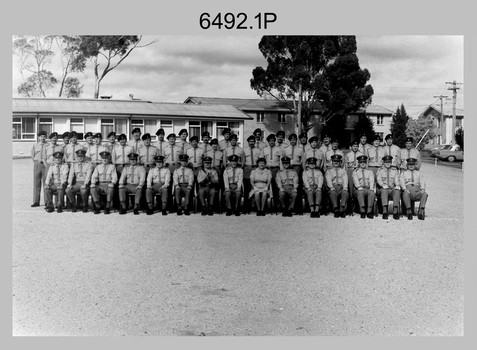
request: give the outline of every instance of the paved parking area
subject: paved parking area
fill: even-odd
[[[463,173],[460,169],[423,164],[422,169],[428,185],[429,197],[426,220],[363,220],[356,216],[339,219],[329,216],[313,219],[308,217],[254,216],[227,217],[223,215],[179,217],[175,215],[95,215],[91,213],[47,213],[41,208],[30,208],[32,196],[32,165],[29,159],[13,160],[13,279],[12,283],[13,313],[13,335],[114,336],[118,335],[193,336],[265,335],[312,336],[382,336],[464,335],[464,266]]]

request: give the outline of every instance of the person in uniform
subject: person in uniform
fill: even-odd
[[[77,135],[76,131],[72,131],[70,134],[70,141],[64,148],[64,159],[67,164],[71,167],[71,165],[77,161],[77,150],[84,150],[84,146],[78,143]],[[86,159],[85,157],[84,162]]]
[[[303,155],[304,155],[306,151],[310,148],[310,144],[308,142],[308,137],[306,132],[302,132],[298,137],[299,141],[300,141],[299,146],[303,151]],[[303,159],[303,162],[307,161],[305,160],[307,159]]]
[[[147,215],[152,215],[153,213],[154,196],[157,194],[161,196],[162,210],[162,215],[167,215],[167,208],[169,189],[170,184],[171,180],[171,174],[168,168],[164,166],[164,156],[160,155],[155,155],[154,160],[156,167],[151,169],[150,170],[147,176],[147,184],[146,195],[147,207],[146,211]]]
[[[323,155],[327,155],[325,154],[332,149],[331,139],[328,135],[324,135],[322,142],[322,143],[319,147],[320,150],[322,151]]]
[[[47,207],[47,212],[52,213],[54,209],[52,198],[53,194],[57,194],[58,200],[57,212],[60,213],[63,211],[64,201],[64,192],[65,186],[68,180],[69,168],[67,164],[62,162],[64,155],[62,152],[56,152],[52,154],[53,163],[48,169],[48,170],[45,182],[45,196]]]
[[[290,146],[285,142],[285,132],[282,130],[278,130],[276,134],[276,145],[282,149],[282,150],[286,150],[285,149]]]
[[[198,145],[200,148],[204,150],[204,155],[210,150],[212,149],[210,145],[210,139],[211,141],[210,133],[207,131],[203,131],[201,137],[202,135],[202,142]]]
[[[354,170],[355,170],[359,167],[358,162],[358,157],[365,155],[363,154],[359,151],[359,142],[356,140],[352,142],[350,146],[351,150],[345,155],[345,161],[348,177],[348,179],[352,179]],[[354,198],[354,185],[353,181],[349,181],[349,196],[351,199]],[[352,206],[350,206],[350,209],[352,209]]]
[[[232,155],[237,155],[238,157],[238,166],[241,167],[243,166],[244,154],[244,150],[240,147],[237,145],[238,137],[236,134],[232,134],[229,139],[230,143],[230,144],[223,152],[223,162],[226,166],[227,164],[227,159]]]
[[[151,168],[155,167],[154,161],[154,157],[160,155],[159,149],[152,145],[151,144],[151,136],[148,132],[142,135],[143,146],[139,152],[139,164],[145,167],[146,172],[146,176]]]
[[[179,140],[177,143],[181,150],[181,154],[186,154],[187,151],[191,146],[189,142],[187,142],[188,132],[186,129],[181,129],[178,135],[179,136]]]
[[[133,152],[128,155],[129,163],[122,171],[118,184],[119,184],[119,197],[121,208],[119,214],[123,215],[127,213],[127,197],[129,193],[135,195],[134,214],[139,216],[139,207],[141,202],[143,186],[144,186],[146,178],[146,172],[144,167],[138,164],[138,159],[139,155],[133,151]]]
[[[187,154],[181,154],[179,157],[180,163],[180,167],[175,170],[173,174],[173,182],[175,194],[176,201],[178,206],[177,215],[183,215],[183,207],[185,215],[190,215],[189,207],[190,201],[190,196],[193,189],[194,183],[194,175],[192,170],[187,166],[189,158]],[[182,205],[182,198],[184,198],[184,205]]]
[[[367,137],[364,133],[360,135],[358,150],[364,155],[367,155],[368,153],[368,149],[372,148],[372,145],[368,143],[367,142]]]
[[[216,169],[212,168],[212,157],[205,156],[203,160],[204,169],[199,169],[197,177],[198,189],[198,195],[202,208],[202,214],[203,216],[207,215],[211,216],[213,215],[215,200],[217,198],[219,187],[219,174]]]
[[[317,164],[317,158],[311,157],[306,160],[307,168],[303,171],[302,180],[303,178],[304,189],[311,212],[310,217],[316,218],[320,218],[320,210],[322,198],[322,187],[324,182],[324,178],[321,170],[315,168]]]
[[[46,164],[46,156],[48,144],[46,141],[47,131],[41,131],[37,133],[38,138],[38,142],[33,145],[31,152],[31,158],[34,164],[33,171],[33,203],[30,207],[36,207],[40,206],[41,189],[44,188],[47,171]]]
[[[400,155],[401,157],[401,150],[398,146],[393,144],[393,138],[392,134],[387,134],[385,138],[385,143],[384,148],[387,156],[392,156],[392,167],[398,169],[399,169],[401,162]]]
[[[418,220],[425,220],[425,206],[429,195],[425,191],[426,187],[423,175],[416,168],[417,158],[407,158],[406,161],[407,170],[401,172],[400,177],[400,183],[402,190],[403,188],[402,198],[407,211],[406,213],[409,220],[413,220],[411,204],[411,201],[419,201]]]
[[[157,130],[156,134],[157,138],[157,141],[155,145],[158,149],[160,155],[164,156],[164,149],[168,144],[168,142],[164,140],[165,136],[165,132],[163,128],[161,128]]]
[[[297,172],[292,168],[290,168],[291,159],[286,156],[281,158],[283,169],[277,172],[276,178],[276,182],[279,190],[279,196],[280,206],[282,210],[282,216],[287,217],[292,217],[299,184],[299,176]]]
[[[405,143],[405,147],[401,149],[400,157],[401,161],[400,169],[403,171],[407,170],[407,165],[406,160],[410,158],[416,159],[415,168],[417,170],[419,170],[421,166],[421,156],[420,151],[413,147],[414,140],[413,138],[409,136],[410,137],[406,137]]]
[[[94,145],[93,137],[93,133],[91,132],[86,132],[83,137],[85,141],[85,143],[82,148],[86,150],[86,153],[85,162],[91,162],[91,160],[88,156],[88,152],[90,148]]]
[[[379,135],[375,135],[374,139],[373,140],[373,146],[367,150],[367,154],[365,154],[368,158],[368,169],[372,171],[375,177],[376,177],[377,170],[382,167],[383,163],[382,164],[382,159],[386,154],[386,153],[385,149],[381,146],[380,147],[381,139]]]
[[[70,142],[70,132],[64,132],[62,135],[63,143],[63,147],[66,147]]]
[[[90,160],[93,167],[93,168],[97,165],[102,163],[102,159],[100,155],[101,152],[106,151],[108,151],[106,147],[102,145],[102,135],[101,133],[97,133],[95,134],[94,135],[94,145],[87,150],[86,155]]]
[[[257,160],[257,168],[253,169],[250,175],[250,180],[252,189],[249,194],[249,198],[254,198],[257,210],[257,216],[265,216],[265,208],[267,201],[268,196],[270,196],[270,186],[272,179],[272,175],[270,170],[265,167],[267,162],[265,157],[259,157]]]
[[[83,211],[86,212],[87,210],[90,188],[89,186],[92,174],[93,169],[90,162],[84,162],[86,151],[83,149],[78,149],[76,152],[76,156],[77,160],[70,165],[68,180],[67,186],[65,191],[66,195],[70,202],[72,206],[72,212],[76,212],[78,207],[77,203],[76,198],[77,193],[80,193],[83,207]]]
[[[238,166],[238,162],[239,158],[238,155],[232,155],[228,157],[229,165],[225,170],[223,175],[224,185],[224,189],[226,205],[226,215],[231,217],[233,209],[236,216],[240,216],[240,205],[242,192],[243,182],[243,169]],[[232,204],[232,200],[235,199],[233,207]]]
[[[111,153],[112,163],[115,165],[118,177],[120,177],[123,170],[127,165],[129,161],[128,155],[133,151],[132,147],[127,145],[127,136],[124,134],[119,134],[118,139],[119,145],[113,149]]]
[[[338,154],[342,156],[343,159],[344,157],[344,153],[340,150],[338,149],[339,143],[338,139],[337,138],[333,138],[331,142],[331,149],[326,152],[325,155],[325,164],[326,170],[331,169],[332,167],[331,157],[334,155]],[[345,166],[344,161],[342,164],[343,168]]]
[[[355,169],[353,172],[352,179],[354,186],[356,190],[356,195],[358,202],[360,210],[361,218],[366,218],[366,216],[370,219],[374,219],[373,211],[375,196],[375,177],[372,171],[367,168],[367,156],[363,155],[358,157],[359,168]]]
[[[276,138],[275,134],[271,134],[267,136],[268,146],[263,149],[262,152],[263,156],[266,158],[267,164],[268,169],[272,172],[272,181],[271,185],[273,193],[274,205],[275,208],[278,207],[278,188],[275,181],[276,177],[276,173],[277,173],[280,167],[281,162],[280,161],[282,156],[284,156],[284,152],[281,148],[276,145]]]
[[[392,198],[393,204],[393,217],[395,220],[399,220],[399,215],[398,210],[401,192],[400,183],[400,173],[398,169],[393,166],[393,156],[389,155],[383,156],[383,167],[378,170],[376,175],[378,187],[377,192],[383,207],[383,212],[382,219],[388,219],[388,212],[389,198]]]
[[[60,145],[56,142],[58,142],[58,133],[56,132],[52,132],[49,136],[50,142],[47,148],[46,153],[46,168],[47,172],[49,167],[50,166],[56,162],[54,158],[53,154],[60,152],[64,155],[64,149],[63,145]]]
[[[132,148],[132,152],[139,154],[140,148],[144,147],[143,146],[143,143],[141,139],[141,133],[142,135],[140,128],[134,128],[131,133],[132,135],[132,139],[127,142],[128,146],[129,146]]]
[[[190,148],[187,149],[185,154],[187,154],[189,158],[189,161],[188,166],[193,170],[195,178],[196,178],[200,168],[202,168],[203,164],[204,151],[203,149],[199,147],[198,142],[199,140],[197,136],[192,136],[190,139]]]
[[[101,205],[100,194],[106,194],[106,205],[104,210],[104,214],[110,214],[115,194],[115,186],[118,182],[118,178],[115,166],[110,162],[111,156],[110,152],[106,151],[102,151],[100,155],[102,163],[96,166],[91,177],[91,192],[94,205],[94,214],[100,214]]]
[[[252,189],[250,178],[252,170],[257,167],[256,161],[263,156],[261,150],[255,147],[256,139],[254,135],[250,135],[247,139],[248,147],[244,148],[244,168],[243,166],[244,173],[243,177],[244,191],[244,212],[248,215],[251,211],[252,205],[252,201],[250,197],[250,192]]]
[[[306,160],[309,158],[316,158],[317,160],[316,168],[319,169],[323,169],[325,161],[325,156],[321,149],[319,148],[318,147],[318,137],[316,136],[312,136],[309,140],[309,144],[310,146],[305,152],[302,159],[303,165],[302,163],[303,169],[306,169]]]
[[[254,130],[253,135],[255,138],[255,147],[259,149],[259,150],[263,150],[267,145],[263,140],[262,142],[262,130],[259,128],[258,128]]]
[[[298,139],[297,134],[293,133],[288,136],[289,143],[289,147],[285,148],[284,153],[286,157],[290,158],[290,168],[295,170],[298,176],[299,184],[297,190],[297,196],[295,202],[296,213],[302,216],[303,210],[303,170],[302,166],[304,153],[303,148],[297,145]]]
[[[179,156],[182,152],[181,148],[176,143],[176,134],[172,133],[167,136],[168,145],[164,147],[163,152],[163,156],[165,157],[164,162],[165,160],[165,166],[169,168],[172,176],[174,172],[179,166]]]
[[[211,157],[212,161],[211,166],[216,169],[219,173],[220,177],[222,173],[223,159],[223,153],[219,148],[218,143],[218,139],[215,138],[210,141],[211,150],[209,150],[206,154],[205,152],[205,156]]]
[[[113,131],[112,131],[108,133],[107,138],[109,142],[107,145],[105,145],[106,148],[109,153],[112,154],[112,150],[119,144],[116,141],[116,133]]]
[[[346,215],[345,211],[348,198],[348,179],[347,172],[341,167],[342,157],[341,155],[333,155],[331,159],[332,161],[333,168],[326,171],[325,175],[326,181],[329,191],[329,196],[333,207],[334,217],[340,217],[344,218]]]
[[[226,148],[230,146],[230,142],[231,130],[230,128],[224,128],[224,129],[222,132],[223,139],[219,141],[218,146],[219,144],[219,149],[223,152]],[[225,165],[225,162],[224,163]]]

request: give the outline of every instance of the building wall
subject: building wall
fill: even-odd
[[[251,135],[253,135],[253,131],[257,128],[261,128],[264,141],[268,135],[273,134],[280,130],[285,131],[286,137],[295,132],[296,132],[296,117],[292,114],[285,114],[285,122],[283,123],[278,121],[279,113],[275,112],[263,112],[263,122],[257,121],[257,112],[249,112],[251,111],[245,113],[255,119],[251,120],[246,120],[244,123],[244,141]]]

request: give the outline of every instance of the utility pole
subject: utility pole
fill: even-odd
[[[456,106],[457,90],[460,89],[457,85],[462,85],[462,83],[458,83],[457,84],[455,80],[452,82],[446,82],[446,84],[452,84],[452,87],[448,88],[448,90],[452,90],[453,92],[453,116],[452,120],[451,137],[450,143],[455,145],[455,137],[456,117]]]
[[[302,120],[301,116],[302,104],[302,83],[300,79],[299,86],[299,92],[298,109],[297,113],[298,127],[298,133],[296,134],[300,135],[302,131],[302,124],[301,126]]]
[[[446,95],[440,95],[438,96],[432,96],[435,98],[439,98],[440,100],[440,131],[439,131],[441,135],[440,144],[445,144],[444,130],[443,127],[444,122],[443,105],[443,99],[449,97]]]

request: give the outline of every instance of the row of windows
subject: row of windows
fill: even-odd
[[[256,116],[257,123],[264,123],[265,119],[265,112],[258,112],[257,111]],[[284,113],[278,113],[277,116],[277,122],[280,123],[286,123],[286,114]]]
[[[36,117],[13,117],[13,140],[36,140],[37,131],[44,130],[49,135],[54,131],[53,124],[53,118],[39,117],[38,124],[36,128]],[[193,121],[189,121],[189,138],[196,135],[200,139],[203,132],[208,131],[212,137],[222,138],[222,131],[226,128],[231,128],[232,132],[236,134],[240,137],[239,122],[229,122]],[[131,119],[130,130],[137,128],[141,129],[141,134],[147,133],[151,134],[152,141],[156,140],[156,133],[159,128],[164,129],[166,138],[168,134],[175,132],[173,120]],[[119,134],[128,134],[127,128],[128,120],[119,118],[110,118],[106,119],[101,119],[101,124],[100,131],[105,139],[112,130]],[[87,131],[94,131],[92,130],[85,130],[85,125],[84,118],[70,118],[70,127],[69,131],[76,131],[79,135],[79,139],[83,139],[83,134]]]

